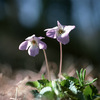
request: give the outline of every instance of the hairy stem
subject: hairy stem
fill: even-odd
[[[47,70],[48,79],[51,80],[50,73],[49,69],[48,62],[45,50],[43,48],[43,51],[45,59]]]

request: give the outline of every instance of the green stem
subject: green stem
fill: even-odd
[[[45,59],[47,71],[48,79],[51,80],[50,73],[49,69],[48,62],[45,50],[43,48],[43,51]]]

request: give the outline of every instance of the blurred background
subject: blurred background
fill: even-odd
[[[57,20],[59,20],[62,25],[74,25],[77,27],[72,31],[70,33],[70,41],[67,45],[63,46],[63,66],[65,67],[71,65],[72,63],[76,64],[76,69],[79,68],[83,67],[84,68],[88,66],[89,65],[93,66],[94,70],[100,71],[99,67],[100,67],[100,37],[100,0],[0,0],[0,63],[3,64],[7,64],[11,66],[13,70],[20,69],[29,69],[35,71],[39,71],[44,62],[44,57],[43,52],[41,49],[39,54],[35,57],[30,57],[27,53],[27,51],[19,51],[18,48],[20,43],[24,41],[24,39],[31,35],[36,34],[36,36],[46,36],[44,30],[44,29],[49,28],[55,27],[57,24]],[[55,40],[54,40],[47,37],[43,41],[47,43],[48,49],[46,50],[48,58],[49,62],[55,62],[59,67],[59,43]]]

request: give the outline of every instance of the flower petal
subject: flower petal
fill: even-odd
[[[65,45],[66,44],[69,42],[69,35],[66,36],[62,38],[61,36],[57,37],[58,42],[60,42]]]
[[[74,26],[64,26],[64,31],[66,32],[62,34],[61,37],[64,37],[68,35],[70,31],[74,29],[76,27]]]
[[[25,40],[32,40],[35,36],[35,34],[33,34],[33,35],[26,38]]]
[[[45,37],[37,37],[40,39],[45,39]]]
[[[47,30],[46,35],[47,37],[54,38],[55,40],[56,37],[55,30],[53,29],[48,31]]]
[[[28,41],[26,41],[22,42],[19,46],[19,50],[27,50],[29,46],[28,45]]]
[[[57,23],[59,29],[63,29],[63,24],[62,26],[58,20]]]
[[[39,49],[46,49],[47,47],[46,43],[45,43],[42,41],[40,41],[39,44]]]
[[[54,28],[54,30],[58,28],[57,25],[56,27],[50,28],[43,30],[46,31],[53,30]]]
[[[35,57],[39,52],[39,48],[35,46],[36,47],[32,46],[28,49],[28,54],[31,56]]]

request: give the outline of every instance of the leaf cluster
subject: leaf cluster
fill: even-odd
[[[28,85],[32,87],[34,87],[37,89],[33,90],[32,89],[32,94],[33,94],[35,98],[42,100],[45,100],[43,99],[48,100],[100,100],[100,95],[99,95],[97,90],[95,86],[92,83],[96,81],[98,79],[95,79],[91,82],[89,82],[85,81],[85,78],[86,70],[81,69],[81,71],[80,72],[76,71],[77,75],[78,75],[78,79],[74,77],[71,77],[67,75],[62,75],[66,78],[64,80],[60,79],[58,79],[50,81],[46,79],[42,76],[42,79],[40,80],[27,82],[26,85]]]

